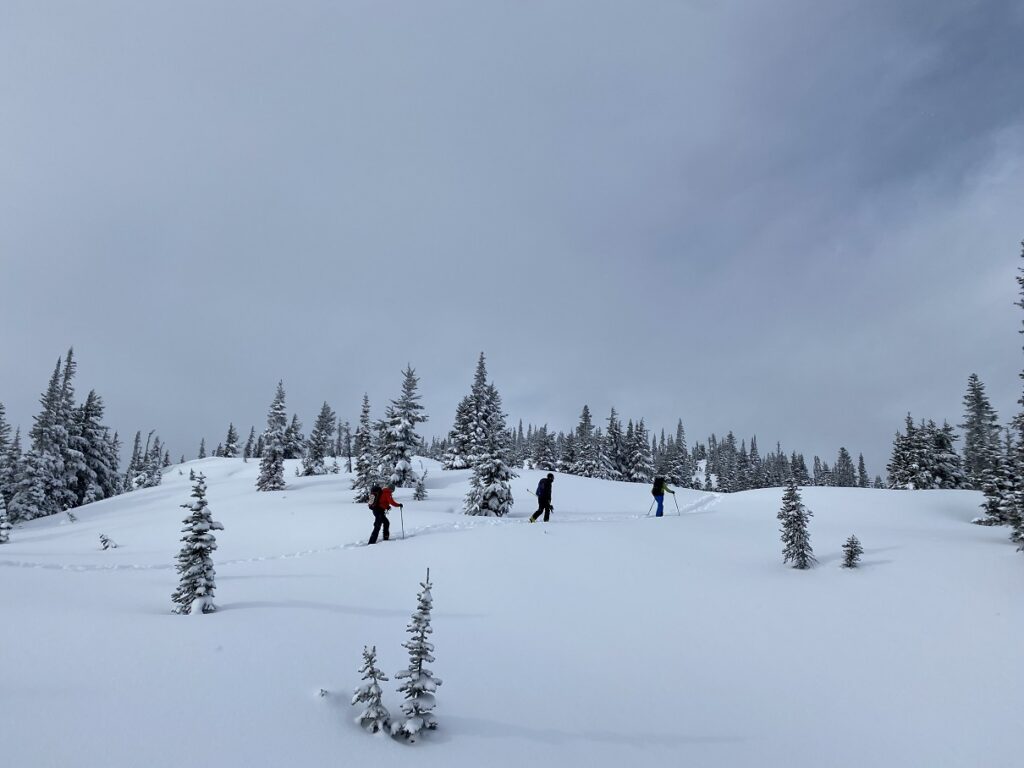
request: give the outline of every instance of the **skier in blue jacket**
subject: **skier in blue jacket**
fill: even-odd
[[[665,477],[658,477],[654,479],[654,484],[651,491],[657,504],[656,518],[663,516],[663,510],[664,494],[667,492],[675,495],[675,491],[668,487]]]

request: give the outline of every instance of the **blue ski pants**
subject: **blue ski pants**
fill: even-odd
[[[663,517],[663,509],[664,495],[658,495],[653,497],[657,504],[656,517]]]

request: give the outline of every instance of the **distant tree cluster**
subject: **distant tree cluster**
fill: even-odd
[[[889,487],[895,489],[921,490],[926,489],[963,489],[967,483],[961,460],[953,444],[958,438],[948,423],[939,428],[932,420],[915,423],[908,412],[904,432],[897,432],[894,442],[892,457],[888,465]]]
[[[136,487],[134,474],[123,477],[118,470],[120,445],[118,435],[102,424],[104,409],[102,398],[91,390],[82,404],[75,403],[74,381],[77,366],[70,348],[63,360],[58,359],[49,383],[40,400],[41,409],[30,432],[31,445],[23,452],[20,427],[12,436],[3,405],[0,403],[0,498],[5,506],[8,522],[20,522],[68,511],[79,506],[113,496]],[[150,471],[155,460],[158,474],[163,455],[146,457],[143,470]]]
[[[780,445],[762,457],[756,436],[739,442],[731,431],[722,439],[712,434],[705,443],[697,443],[689,449],[683,421],[678,419],[674,435],[663,430],[656,436],[650,433],[643,418],[623,423],[616,409],[612,408],[603,428],[595,425],[590,407],[584,404],[576,428],[569,432],[553,432],[548,425],[525,427],[521,420],[516,429],[507,429],[503,439],[508,465],[596,478],[649,484],[656,477],[664,477],[674,486],[725,492],[784,486],[791,475],[802,485],[853,487],[882,487],[881,478],[870,479],[861,453],[855,466],[851,455],[845,447],[840,448],[834,467],[814,456],[814,474],[809,473],[803,454],[783,452]],[[434,439],[425,450],[426,455],[439,460],[446,469],[471,468],[477,450],[473,429],[475,400],[472,394],[464,398],[457,410],[453,428],[445,439]]]

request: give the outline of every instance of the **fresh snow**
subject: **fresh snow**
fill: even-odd
[[[469,471],[445,471],[426,459],[428,502],[412,502],[412,489],[398,490],[408,539],[365,547],[373,514],[353,499],[350,474],[295,478],[296,461],[286,461],[284,492],[256,492],[259,462],[210,458],[166,469],[162,485],[81,507],[73,524],[61,515],[17,525],[0,551],[0,740],[3,764],[13,766],[400,766],[625,766],[1018,766],[1024,626],[1024,559],[1006,539],[1007,529],[970,525],[983,499],[978,492],[804,488],[817,567],[802,572],[783,565],[778,520],[782,488],[726,495],[680,490],[663,519],[648,517],[649,486],[556,475],[552,522],[527,525],[540,472],[525,471],[511,483],[516,503],[510,518],[467,517],[460,512],[469,487]],[[411,745],[369,736],[354,722],[363,646],[376,645],[378,667],[389,677],[407,665],[406,632],[427,567],[433,583],[433,671],[446,683],[437,692],[437,729]],[[217,613],[186,618],[171,613],[184,504],[190,501],[189,469],[206,474],[210,507],[225,530],[217,532]],[[842,544],[854,533],[865,547],[859,569],[841,569]],[[399,717],[402,701],[393,681],[384,684],[384,704]],[[100,550],[100,532],[119,542],[118,549]],[[392,515],[392,537],[402,536],[397,510]]]

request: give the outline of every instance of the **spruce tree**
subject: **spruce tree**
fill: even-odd
[[[229,428],[225,440],[222,445],[221,455],[225,458],[237,458],[239,451],[238,445],[239,437],[233,423],[229,423]]]
[[[260,471],[256,486],[258,491],[270,491],[283,490],[285,486],[284,476],[285,434],[287,427],[287,417],[285,407],[285,392],[283,386],[283,381],[279,381],[274,399],[268,411],[267,426],[263,436],[264,444],[261,458]]]
[[[629,482],[640,483],[647,483],[653,481],[654,467],[646,428],[643,418],[636,425],[630,420],[627,425],[626,440],[627,453],[626,460],[626,473],[623,479]]]
[[[60,394],[57,401],[53,434],[61,460],[63,471],[57,490],[59,507],[63,511],[77,506],[79,502],[78,479],[87,472],[84,455],[81,449],[81,438],[78,433],[75,412],[74,390],[73,381],[78,366],[73,357],[73,349],[69,349],[66,355],[62,372]]]
[[[588,478],[597,478],[606,475],[602,466],[600,449],[594,434],[594,429],[591,415],[588,405],[584,404],[575,434],[575,457],[567,471],[575,475]]]
[[[808,523],[813,513],[803,505],[796,481],[790,478],[783,499],[783,505],[776,517],[782,522],[781,530],[783,546],[784,563],[792,562],[795,569],[807,569],[816,562],[810,542]]]
[[[255,427],[252,425],[249,436],[244,447],[243,458],[246,461],[253,457],[256,441]]]
[[[857,487],[857,482],[856,471],[850,454],[845,447],[841,447],[838,456],[833,473],[833,485],[837,487]]]
[[[546,424],[536,432],[533,452],[531,460],[534,469],[549,471],[554,471],[557,466],[557,462],[554,435],[549,432]]]
[[[380,732],[387,733],[390,727],[391,717],[389,712],[382,702],[382,690],[380,683],[389,680],[376,666],[376,648],[364,646],[363,655],[363,665],[361,669],[362,680],[367,681],[355,690],[352,700],[352,706],[361,703],[365,704],[363,711],[355,718],[355,722],[367,731],[374,734]]]
[[[206,449],[205,438],[202,438],[201,441],[198,453],[198,459],[203,459],[207,458],[207,453]]]
[[[302,432],[302,424],[299,420],[297,414],[294,414],[291,421],[286,430],[285,435],[285,448],[284,459],[295,459],[302,458],[305,452],[306,444],[305,436]]]
[[[577,462],[577,442],[575,433],[571,432],[568,434],[559,433],[558,439],[559,449],[559,458],[557,464],[557,471],[567,474],[571,474],[573,468]]]
[[[489,385],[482,396],[476,422],[477,432],[473,471],[471,476],[470,490],[466,498],[465,510],[468,515],[504,516],[510,512],[513,504],[511,481],[516,475],[507,463],[507,439],[505,427],[505,415],[502,411],[501,399],[494,385]]]
[[[421,590],[418,596],[418,605],[406,630],[412,637],[403,645],[409,652],[409,666],[396,674],[395,679],[407,681],[398,689],[405,699],[402,709],[407,718],[402,722],[394,722],[391,727],[392,735],[414,742],[422,730],[434,730],[438,726],[433,714],[435,703],[435,691],[442,683],[424,664],[434,662],[434,647],[427,637],[432,634],[431,621],[432,602],[431,585],[428,568],[426,580],[421,583]]]
[[[315,422],[309,440],[307,450],[302,462],[302,475],[311,476],[327,474],[329,470],[326,465],[326,459],[331,451],[336,424],[336,414],[325,401]]]
[[[384,435],[383,455],[385,470],[388,474],[388,481],[396,487],[415,487],[417,478],[412,466],[413,453],[422,447],[422,439],[416,431],[418,425],[428,420],[423,407],[419,401],[418,384],[419,380],[411,366],[407,365],[403,373],[402,393],[399,399],[392,401],[385,414],[386,428]]]
[[[605,475],[608,479],[617,480],[624,479],[626,472],[626,443],[621,424],[616,409],[612,406],[607,422],[604,451],[605,461]]]
[[[73,507],[75,503],[74,480],[65,463],[70,451],[68,426],[71,417],[65,398],[74,368],[69,352],[68,371],[63,374],[59,357],[46,390],[40,399],[41,411],[36,417],[30,434],[32,441],[31,446],[23,458],[9,506],[8,512],[13,520],[24,521],[54,514]]]
[[[6,504],[12,498],[21,458],[20,443],[20,430],[16,432],[15,439],[10,439],[10,427],[4,419],[3,405],[0,403],[0,497]]]
[[[428,472],[426,471],[418,475],[413,500],[418,501],[424,501],[428,499],[428,494],[425,483]]]
[[[352,436],[350,424],[347,421],[339,427],[339,438],[341,445],[339,456],[344,456],[346,459],[346,472],[353,473],[353,462],[352,464],[353,453]]]
[[[969,378],[966,392],[963,401],[965,410],[964,423],[958,426],[964,431],[963,466],[969,486],[974,489],[981,488],[985,471],[995,460],[1000,448],[1000,429],[997,415],[990,403],[983,384],[977,374],[972,373]]]
[[[376,468],[373,452],[372,427],[370,415],[370,406],[368,395],[364,394],[359,422],[356,430],[354,450],[355,456],[355,475],[352,482],[352,490],[357,491],[354,501],[364,503],[368,501],[371,486],[377,481]]]
[[[180,506],[190,511],[183,521],[183,546],[178,556],[176,569],[180,577],[179,587],[171,596],[175,604],[174,613],[188,614],[198,607],[202,613],[210,613],[216,610],[213,599],[216,586],[214,569],[211,554],[218,547],[213,531],[224,529],[219,522],[213,521],[206,497],[205,475],[199,473],[191,495],[194,501]]]
[[[861,452],[858,457],[857,484],[859,488],[869,488],[869,480],[863,455]]]
[[[8,485],[10,481],[9,474],[13,474],[8,467],[10,444],[10,425],[6,420],[4,404],[0,401],[0,498],[6,499]]]
[[[472,419],[473,403],[472,396],[468,395],[460,401],[457,408],[453,427],[449,434],[449,445],[442,460],[443,469],[450,470],[462,469],[470,467],[470,447],[471,437],[470,432]]]
[[[138,485],[147,488],[159,486],[162,482],[163,450],[159,436],[154,436],[151,443],[147,439],[147,448],[139,476]],[[153,436],[154,432],[149,433]]]
[[[843,547],[844,557],[842,567],[849,568],[853,568],[858,567],[860,557],[863,553],[863,549],[860,542],[855,535],[851,535],[847,540]]]
[[[9,520],[7,513],[6,504],[1,494],[0,496],[0,544],[8,543],[10,531],[12,530],[12,526]]]

